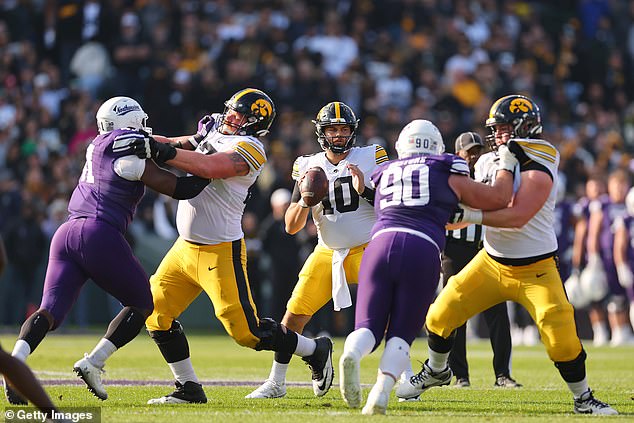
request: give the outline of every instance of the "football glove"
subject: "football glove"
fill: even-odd
[[[190,137],[188,140],[193,147],[196,148],[200,142],[204,139],[213,128],[216,121],[209,115],[204,115],[198,122],[197,133]]]
[[[498,163],[499,169],[503,169],[513,173],[515,168],[518,164],[518,160],[508,147],[505,145],[500,145],[498,148],[498,153],[499,161]]]
[[[473,209],[461,204],[454,212],[450,219],[449,224],[466,223],[472,223],[481,224],[482,222],[483,215],[481,210]]]
[[[176,155],[176,149],[174,146],[164,143],[160,143],[147,134],[144,138],[139,138],[132,142],[131,146],[135,155],[140,158],[145,159],[151,159],[155,161],[157,165],[164,165],[166,161],[173,159]]]

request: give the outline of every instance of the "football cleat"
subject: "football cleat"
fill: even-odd
[[[84,354],[84,357],[76,362],[73,367],[74,372],[85,382],[89,391],[98,398],[102,400],[107,400],[108,395],[101,381],[101,373],[105,372],[102,368],[95,366],[90,360],[88,354]]]
[[[207,403],[207,398],[201,384],[190,381],[185,382],[185,384],[175,381],[176,388],[174,392],[165,396],[148,400],[146,404],[168,404]]]
[[[3,376],[3,383],[5,395],[8,402],[13,405],[26,405],[28,404],[27,400],[20,395],[17,390],[16,390],[9,384],[7,380]]]
[[[366,403],[362,410],[362,415],[385,415],[389,399],[389,392],[385,392],[379,387],[375,385],[370,392]]]
[[[494,384],[494,387],[509,388],[519,388],[523,386],[523,385],[519,383],[509,376],[504,375],[500,375],[499,377],[498,375]]]
[[[453,387],[458,388],[462,388],[471,387],[470,382],[468,378],[456,378],[455,385],[454,383]]]
[[[342,355],[339,362],[340,382],[340,390],[342,397],[349,408],[357,408],[360,406],[362,399],[362,395],[360,383],[360,359],[354,354],[349,353]]]
[[[616,415],[619,413],[606,403],[603,402],[594,398],[592,390],[589,389],[581,395],[581,397],[574,399],[574,412],[578,414],[587,414],[610,415]]]
[[[279,383],[273,380],[268,379],[260,386],[252,392],[244,397],[248,399],[271,398],[283,398],[286,394],[286,387],[285,383]]]
[[[325,395],[331,387],[334,375],[334,369],[332,363],[332,353],[333,345],[331,340],[326,337],[320,337],[315,339],[316,344],[316,348],[313,354],[310,356],[301,358],[309,365],[309,367],[312,373],[312,382],[314,394],[315,396],[320,397]]]
[[[397,386],[396,393],[397,397],[407,400],[415,399],[428,389],[435,386],[449,385],[451,381],[453,374],[449,367],[439,372],[435,372],[428,366],[428,360],[425,362],[421,371],[410,378],[409,380],[403,381]]]

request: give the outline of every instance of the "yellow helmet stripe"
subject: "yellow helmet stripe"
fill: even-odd
[[[259,90],[252,88],[249,88],[245,89],[236,95],[235,100],[238,100],[243,96],[249,93],[259,91]]]
[[[335,116],[337,121],[339,121],[341,117],[341,110],[340,103],[338,102],[334,102],[335,110]]]

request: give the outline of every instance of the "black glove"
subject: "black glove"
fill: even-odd
[[[150,136],[144,136],[146,137],[137,139],[131,144],[134,154],[138,157],[144,159],[153,159],[157,165],[164,165],[166,161],[173,159],[176,155],[176,148],[168,144],[158,142]]]

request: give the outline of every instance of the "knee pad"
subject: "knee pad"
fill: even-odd
[[[432,332],[426,327],[428,334],[428,346],[434,351],[441,353],[446,353],[450,352],[453,346],[456,330],[453,331],[448,338],[444,338]]]
[[[586,377],[585,364],[585,360],[587,356],[586,352],[582,349],[581,353],[573,360],[566,362],[555,362],[554,364],[559,371],[562,377],[565,381],[569,383],[573,383],[578,382],[582,380]]]
[[[270,350],[282,353],[293,354],[297,346],[297,335],[291,331],[287,331],[284,326],[270,318],[261,318],[259,326],[257,336],[260,340],[254,348],[256,351],[265,350]]]
[[[166,331],[148,331],[151,338],[158,344],[166,342],[174,338],[184,335],[184,331],[183,327],[178,320],[173,320],[172,324],[170,329]]]
[[[607,305],[607,311],[612,314],[627,311],[627,300],[625,296],[619,295],[614,295],[609,297],[609,301]]]

